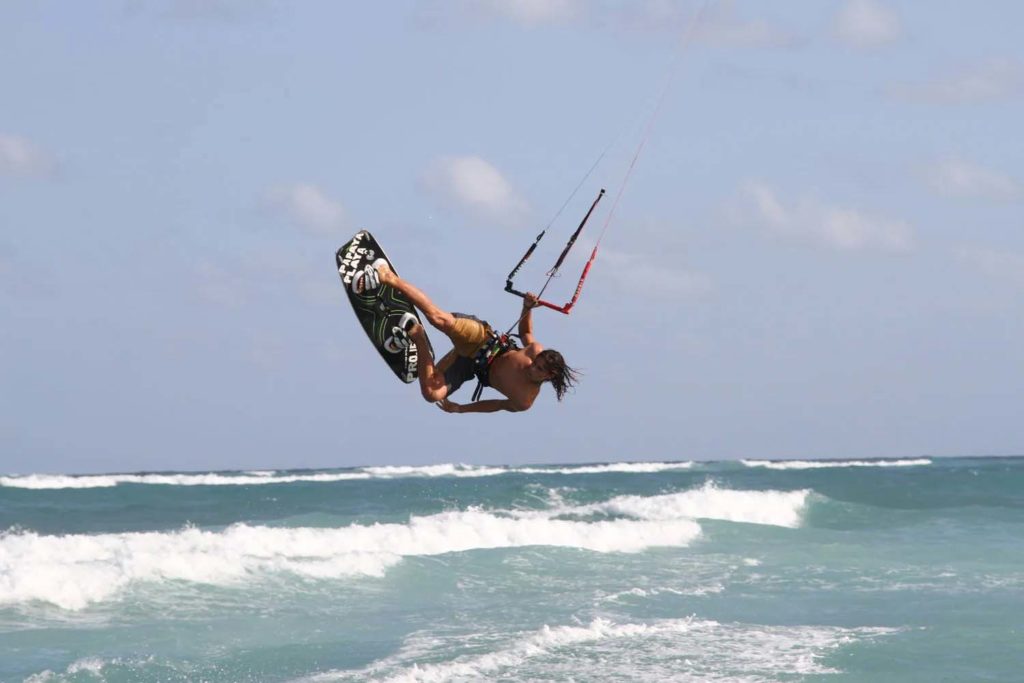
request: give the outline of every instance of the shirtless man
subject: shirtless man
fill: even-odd
[[[404,294],[424,315],[430,324],[448,336],[454,347],[435,365],[429,353],[418,353],[417,366],[421,392],[425,400],[436,403],[444,412],[457,413],[509,411],[516,412],[529,409],[539,393],[541,385],[548,380],[552,383],[559,401],[578,379],[578,372],[567,366],[560,352],[544,348],[535,340],[532,330],[532,310],[537,304],[537,298],[531,294],[524,298],[523,310],[518,329],[524,348],[497,348],[494,344],[495,335],[488,324],[473,317],[444,311],[435,305],[422,291],[393,272],[382,259],[367,267],[364,276],[367,288],[373,289],[377,282],[391,286]],[[482,373],[485,386],[491,386],[504,395],[504,399],[479,400],[466,404],[456,403],[448,399],[467,379],[478,378],[476,358],[485,347],[497,354]],[[426,334],[422,326],[416,323],[406,334],[421,349],[427,348]]]

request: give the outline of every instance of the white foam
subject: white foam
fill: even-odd
[[[683,589],[670,588],[666,587],[645,589],[637,587],[601,597],[600,602],[620,602],[627,597],[650,598],[665,594],[696,597],[720,593],[725,590],[725,586],[718,582],[705,585],[698,585],[691,588]]]
[[[305,472],[288,474],[273,470],[255,470],[236,473],[108,474],[96,475],[37,474],[0,476],[0,487],[35,489],[79,489],[112,487],[124,484],[170,485],[185,486],[261,485],[300,482],[331,482],[377,478],[386,479],[409,477],[477,477],[494,476],[512,473],[541,474],[649,473],[692,468],[693,462],[622,462],[613,464],[554,467],[512,467],[446,463],[427,465],[397,465],[369,466],[343,472]]]
[[[374,680],[383,683],[442,683],[459,680],[494,680],[515,672],[517,677],[532,680],[535,674],[547,680],[574,680],[578,677],[599,681],[646,680],[701,681],[762,681],[784,676],[841,673],[820,663],[822,656],[845,643],[889,633],[890,629],[847,629],[828,627],[723,624],[691,617],[644,623],[616,623],[600,617],[585,625],[545,626],[536,632],[506,636],[504,646],[484,654],[458,656],[447,661],[419,664],[409,659],[423,659],[432,654],[417,642],[422,639],[416,633],[400,652],[359,671],[331,671],[300,679],[304,681]]]
[[[519,473],[542,474],[571,474],[632,473],[652,473],[693,468],[693,462],[620,462],[607,464],[558,467],[517,467],[512,470]]]
[[[779,470],[832,468],[861,467],[906,467],[930,465],[932,460],[925,458],[917,459],[887,460],[825,460],[803,461],[798,460],[784,461],[750,460],[741,460],[742,464],[748,467],[758,467]]]
[[[0,486],[31,489],[79,489],[112,487],[127,483],[137,484],[191,486],[259,485],[301,482],[330,482],[371,478],[371,474],[359,472],[309,473],[286,475],[263,472],[252,472],[240,474],[207,473],[203,474],[119,474],[97,475],[55,475],[35,474],[20,476],[0,476]]]
[[[403,557],[441,554],[479,549],[531,546],[558,546],[602,552],[638,552],[654,546],[685,546],[700,534],[700,527],[691,520],[616,520],[589,522],[536,518],[518,518],[487,512],[472,510],[412,518],[407,524],[352,525],[339,528],[274,528],[237,524],[219,532],[189,528],[168,532],[52,536],[20,531],[0,534],[0,605],[44,601],[72,611],[113,597],[133,583],[176,581],[229,585],[262,574],[285,572],[320,579],[334,579],[352,575],[379,576]]]
[[[611,638],[626,638],[647,635],[660,627],[641,624],[616,624],[604,619],[596,619],[586,626],[561,626],[553,628],[546,625],[538,632],[528,636],[506,649],[458,661],[420,666],[413,664],[411,668],[394,676],[382,679],[388,683],[439,683],[460,677],[482,679],[499,670],[519,665],[525,660],[541,656],[559,648]],[[669,623],[669,628],[688,627],[690,620],[681,620]]]
[[[89,680],[102,677],[102,670],[108,663],[102,659],[94,657],[89,657],[76,660],[69,665],[62,674],[58,674],[51,670],[46,670],[32,675],[25,679],[23,683],[47,683],[51,681],[64,680],[69,676],[73,677],[84,673]],[[112,660],[115,664],[119,660]]]
[[[604,502],[543,511],[544,515],[589,515],[597,513],[624,516],[644,520],[711,519],[787,527],[798,527],[811,492],[805,489],[790,491],[765,490],[759,491],[721,489],[710,483],[700,488],[675,493],[650,496],[625,495],[612,498]]]
[[[417,466],[382,466],[362,467],[362,471],[377,477],[387,478],[408,477],[472,477],[491,476],[505,474],[508,470],[502,467],[493,467],[463,464],[459,463],[441,463],[441,464]]]

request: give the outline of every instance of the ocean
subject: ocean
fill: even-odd
[[[1024,681],[1024,458],[914,458],[905,460],[669,462],[502,466],[445,464],[320,470],[1,476],[0,492],[0,681],[142,682],[743,681]]]

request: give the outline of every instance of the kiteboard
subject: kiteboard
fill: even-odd
[[[362,230],[336,252],[336,265],[344,287],[357,318],[371,342],[397,377],[405,383],[411,383],[417,380],[417,368],[418,354],[424,352],[434,356],[429,340],[426,349],[420,349],[410,340],[407,347],[400,342],[403,330],[407,330],[412,323],[419,323],[419,316],[410,301],[400,292],[392,287],[382,284],[373,289],[365,287],[360,274],[377,259],[384,259],[393,271],[397,272],[375,238],[368,231]]]

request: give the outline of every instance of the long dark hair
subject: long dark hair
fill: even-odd
[[[556,393],[557,399],[561,401],[567,390],[577,385],[581,373],[567,365],[563,357],[559,352],[552,349],[547,349],[542,351],[537,355],[537,359],[543,359],[548,370],[552,373],[551,382]]]

